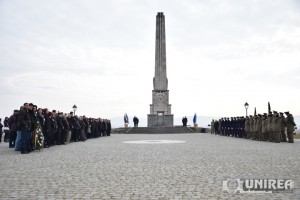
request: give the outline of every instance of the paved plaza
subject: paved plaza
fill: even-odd
[[[263,142],[198,133],[199,134],[138,134],[134,135],[120,134],[114,134],[110,137],[91,139],[85,142],[80,142],[62,146],[56,146],[26,155],[22,155],[8,148],[8,143],[0,143],[0,199],[300,199],[300,141],[296,140],[295,144],[282,143],[278,144]],[[296,189],[291,193],[255,194],[230,194],[223,190],[223,180],[236,178],[265,179],[294,179]],[[126,141],[135,141],[137,140],[151,140],[150,144],[122,143]],[[161,142],[157,143],[153,140],[178,140],[187,142],[169,143]]]

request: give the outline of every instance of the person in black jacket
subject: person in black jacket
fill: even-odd
[[[33,137],[35,125],[35,123],[37,116],[36,117],[37,106],[34,106],[31,102],[29,105],[28,114],[29,112],[30,122],[31,120],[30,124],[30,128],[27,135],[28,135],[27,140],[27,142],[29,146],[30,151],[33,151],[34,149],[34,144]]]
[[[44,146],[45,148],[49,148],[50,144],[51,127],[51,120],[49,116],[49,112],[47,108],[46,107],[43,111],[44,121],[43,131],[44,137]]]
[[[62,135],[64,128],[62,118],[63,113],[59,112],[58,111],[58,116],[56,118],[57,126],[57,130],[55,134],[55,140],[57,145],[64,144],[64,142],[62,142],[62,137],[63,139]]]
[[[111,124],[110,120],[107,120],[107,136],[110,136],[111,130]]]
[[[31,121],[28,110],[29,108],[29,107],[28,103],[24,103],[23,107],[20,111],[17,123],[17,126],[20,127],[21,133],[21,154],[26,154],[30,153],[30,148],[28,142],[28,131],[30,131],[31,125]]]
[[[55,138],[58,127],[57,123],[56,114],[56,113],[52,111],[53,112],[49,112],[49,114],[51,125],[51,130],[49,144],[51,146],[55,145]]]
[[[78,117],[76,116],[74,116],[70,119],[72,119],[72,122],[74,126],[73,133],[74,131],[74,142],[78,142],[78,140],[80,132],[81,127],[79,121]]]
[[[2,119],[0,117],[0,144],[2,140],[2,136],[3,132],[2,133],[3,124],[1,122]]]
[[[14,111],[13,115],[11,115],[8,121],[9,128],[10,132],[9,144],[9,148],[15,148],[15,143],[17,135],[17,115],[19,111],[18,110],[14,110]]]
[[[63,131],[62,130],[61,144],[65,144],[67,143],[67,139],[69,130],[69,124],[67,119],[67,115],[65,114],[66,115],[62,115]]]
[[[73,126],[71,117],[72,117],[71,113],[67,115],[69,116],[67,118],[68,126],[68,133],[66,139],[66,143],[70,143],[72,138],[72,134]]]
[[[79,140],[81,141],[85,141],[86,139],[85,129],[86,127],[82,117],[78,117],[80,118],[78,120],[80,125],[79,134]]]
[[[4,138],[4,142],[9,142],[9,136],[10,138],[9,130],[8,119],[10,118],[6,117],[5,118],[3,123],[4,127],[4,134],[5,132]]]

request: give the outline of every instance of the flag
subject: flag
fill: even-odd
[[[193,119],[193,123],[196,124],[197,120],[197,116],[195,112]]]
[[[255,117],[256,114],[256,108],[255,106],[254,115]]]
[[[268,114],[272,113],[271,112],[271,109],[270,102],[268,102]]]
[[[124,123],[129,123],[128,117],[127,113],[125,113],[124,118]]]

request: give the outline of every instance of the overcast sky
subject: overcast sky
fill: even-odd
[[[136,115],[144,118],[149,114],[152,95],[155,58],[155,17],[158,12],[164,12],[166,20],[167,73],[173,114],[177,117],[196,113],[200,116],[233,116],[245,114],[244,102],[250,103],[249,112],[253,113],[254,107],[260,112],[266,112],[268,100],[276,111],[289,111],[295,115],[300,115],[300,0],[249,0],[245,1],[231,0],[147,0],[43,0],[0,0],[0,99],[0,118],[9,115],[25,102],[32,102],[41,107],[69,112],[75,103],[78,107],[78,115],[85,114],[89,116],[111,118],[123,116],[126,111],[130,116]]]

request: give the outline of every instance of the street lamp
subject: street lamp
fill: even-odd
[[[77,106],[75,104],[72,108],[74,112],[74,117],[75,115],[75,111],[77,110]]]
[[[246,110],[246,115],[247,117],[247,112],[249,105],[247,102],[244,104],[244,106]]]

